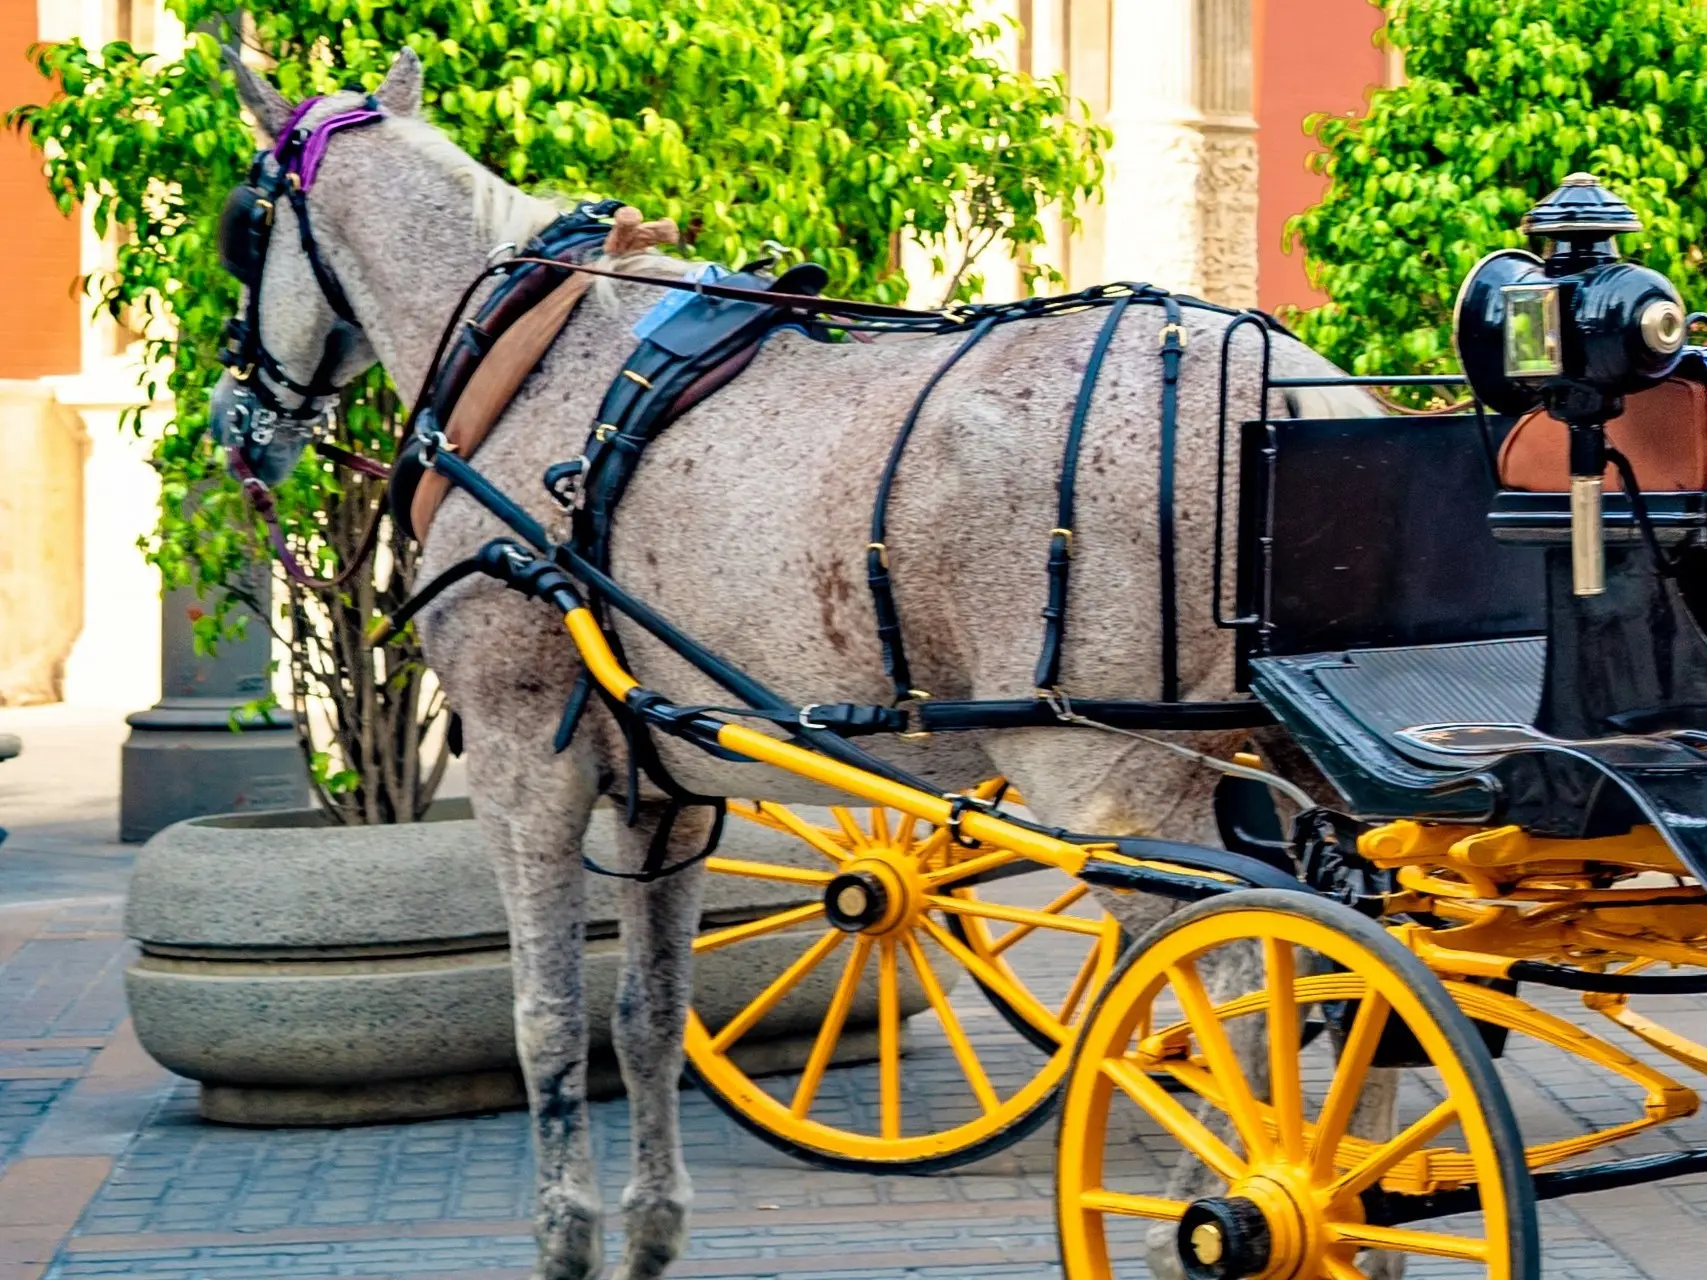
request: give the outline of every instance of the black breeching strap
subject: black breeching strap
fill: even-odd
[[[929,379],[916,398],[893,443],[877,489],[867,550],[868,583],[873,601],[885,672],[891,680],[896,704],[927,696],[912,687],[912,679],[903,641],[897,605],[893,594],[886,542],[887,511],[890,495],[906,445],[928,398],[947,373],[999,322],[994,315],[982,319]]]
[[[1161,701],[1178,701],[1178,639],[1175,525],[1175,475],[1179,370],[1186,343],[1186,331],[1181,322],[1182,314],[1178,302],[1169,295],[1161,299],[1167,320],[1160,334],[1162,367],[1158,480],[1158,541],[1160,562],[1161,646]]]
[[[1096,339],[1081,381],[1068,429],[1058,481],[1057,526],[1052,530],[1047,564],[1048,596],[1042,615],[1045,624],[1042,648],[1034,675],[1034,685],[1041,697],[1059,686],[1064,641],[1072,546],[1076,473],[1085,428],[1099,374],[1118,325],[1132,299],[1130,295],[1116,300]]]

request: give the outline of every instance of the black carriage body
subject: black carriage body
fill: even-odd
[[[1489,456],[1513,426],[1509,418],[1449,416],[1277,420],[1243,424],[1240,453],[1239,614],[1252,622],[1241,630],[1241,656],[1309,654],[1338,649],[1425,644],[1541,634],[1545,629],[1545,588],[1539,549],[1496,540],[1486,521],[1498,490]]]
[[[1707,664],[1707,644],[1697,614],[1707,596],[1707,568],[1700,553],[1686,553],[1674,578],[1661,577],[1624,496],[1606,498],[1608,592],[1587,599],[1571,594],[1568,495],[1501,492],[1494,459],[1513,421],[1489,414],[1356,419],[1278,419],[1246,423],[1240,430],[1235,617],[1242,680],[1296,737],[1361,818],[1519,824],[1539,835],[1586,838],[1653,823],[1698,876],[1707,876]],[[1654,528],[1673,553],[1701,541],[1707,529],[1707,493],[1646,494]],[[1498,735],[1464,726],[1509,726]]]

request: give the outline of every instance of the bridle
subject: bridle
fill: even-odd
[[[222,265],[248,289],[245,313],[228,321],[220,360],[255,401],[275,417],[301,423],[322,418],[321,405],[338,391],[331,379],[361,327],[344,290],[315,241],[307,200],[332,133],[373,123],[384,117],[376,99],[369,95],[362,108],[333,115],[309,129],[300,122],[321,99],[311,97],[293,110],[275,147],[257,152],[245,183],[231,191],[220,218],[219,247]],[[301,246],[324,298],[338,319],[326,337],[318,365],[307,383],[294,379],[266,347],[261,334],[260,311],[264,270],[280,199],[288,201],[297,219]],[[280,389],[295,394],[299,403],[287,406],[279,397]]]
[[[271,491],[256,475],[247,450],[268,447],[281,429],[315,439],[317,449],[342,465],[381,479],[390,473],[384,465],[345,450],[322,438],[329,423],[329,404],[341,389],[332,380],[361,330],[346,293],[315,241],[307,200],[332,134],[384,119],[378,100],[369,94],[361,108],[334,114],[308,128],[301,122],[322,99],[311,97],[293,109],[274,148],[258,151],[245,182],[232,190],[219,217],[219,252],[222,265],[247,289],[245,312],[228,320],[219,359],[238,385],[234,417],[226,432],[230,463],[252,505],[267,524],[272,540],[289,577],[303,585],[326,589],[343,585],[362,566],[375,540],[380,515],[377,507],[351,563],[333,578],[321,579],[307,573],[289,550],[278,522]],[[297,221],[300,243],[322,294],[336,318],[311,377],[305,383],[292,377],[266,346],[261,333],[261,297],[265,266],[280,200],[288,201]],[[295,396],[295,404],[287,404],[280,393]]]

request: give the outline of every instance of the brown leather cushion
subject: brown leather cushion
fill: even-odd
[[[1607,424],[1608,442],[1630,460],[1637,480],[1644,492],[1707,491],[1707,386],[1673,378],[1649,390],[1627,397],[1625,412]],[[1543,492],[1563,492],[1569,489],[1568,428],[1541,408],[1521,417],[1502,446],[1498,461],[1501,484],[1508,489]],[[1603,480],[1609,492],[1622,492],[1622,482],[1609,463]]]

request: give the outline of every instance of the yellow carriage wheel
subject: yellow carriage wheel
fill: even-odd
[[[1146,1256],[1173,1251],[1190,1280],[1358,1280],[1380,1252],[1430,1258],[1431,1275],[1537,1280],[1541,1270],[1534,1195],[1515,1121],[1482,1039],[1433,973],[1378,925],[1339,904],[1303,893],[1253,889],[1202,902],[1159,924],[1126,954],[1081,1030],[1064,1097],[1058,1148],[1057,1214],[1065,1280],[1148,1276]],[[1403,1074],[1397,1135],[1385,1141],[1350,1136],[1354,1107],[1382,1061],[1429,1064]],[[1343,1031],[1337,1062],[1329,1037],[1301,1050],[1298,1022],[1315,1005]],[[1429,1172],[1434,1160],[1474,1170],[1474,1190],[1445,1184]],[[1150,1075],[1160,1069],[1189,1088],[1186,1098],[1166,1091]]]
[[[708,859],[708,889],[726,876],[796,889],[792,906],[704,931],[695,942],[696,976],[716,965],[743,978],[740,1007],[708,1008],[715,983],[698,981],[685,1039],[690,1069],[711,1097],[742,1125],[779,1149],[818,1164],[841,1168],[925,1172],[956,1167],[1016,1142],[1049,1116],[1069,1062],[1074,1031],[1119,955],[1119,928],[1066,874],[982,847],[962,848],[947,832],[886,809],[833,808],[824,824],[769,802],[731,806],[731,814],[798,838],[806,854],[785,865],[730,856]],[[762,1043],[775,1034],[794,1035],[805,1065],[777,1072]],[[1007,1024],[1010,1010],[1027,1028],[1023,1036]]]

